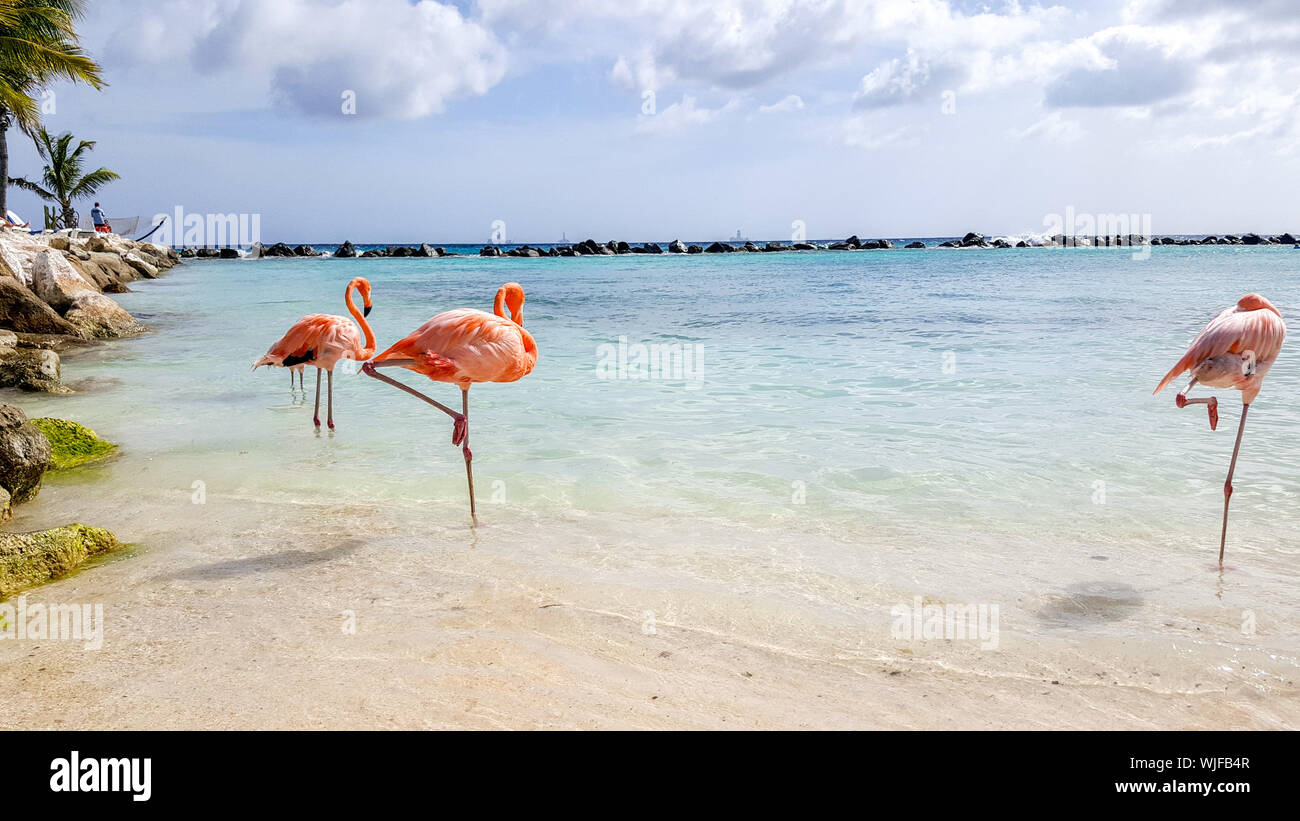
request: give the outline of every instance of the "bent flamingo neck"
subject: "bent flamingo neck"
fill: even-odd
[[[356,282],[350,282],[345,292],[345,299],[349,312],[362,330],[365,338],[365,347],[357,353],[357,360],[368,360],[374,355],[376,347],[375,340],[372,330],[364,315],[355,305],[352,296],[357,287]]]
[[[522,326],[522,307],[524,300],[524,293],[522,287],[516,283],[508,283],[499,289],[495,297],[493,311],[495,315],[503,318],[507,318],[506,309],[509,308],[511,312],[509,318],[516,324]]]

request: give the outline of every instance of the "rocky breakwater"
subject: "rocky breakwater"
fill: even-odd
[[[129,292],[129,282],[154,278],[179,262],[179,255],[170,248],[146,242],[137,242],[112,234],[81,239],[60,235],[33,235],[0,230],[0,386],[36,391],[63,392],[59,351],[96,340],[136,335],[146,329],[108,294]]]

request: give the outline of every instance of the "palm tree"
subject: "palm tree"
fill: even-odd
[[[22,178],[10,178],[11,184],[29,191],[59,207],[63,228],[76,228],[76,214],[72,206],[73,202],[91,197],[104,185],[120,177],[117,173],[102,167],[83,175],[83,155],[94,148],[96,142],[81,140],[75,149],[71,149],[73,134],[65,133],[53,137],[42,126],[34,137],[37,152],[46,163],[41,185]]]
[[[103,86],[99,66],[83,53],[72,23],[83,15],[84,0],[0,0],[0,215],[7,210],[8,153],[7,130],[15,124],[28,135],[34,135],[39,125],[39,108],[34,98],[46,84],[58,80],[87,83],[98,89]]]

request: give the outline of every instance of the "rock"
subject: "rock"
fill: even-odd
[[[1002,238],[997,238],[992,244],[992,248],[998,248],[1002,249],[1011,248],[1012,246],[1007,240]]]
[[[20,255],[7,243],[0,243],[0,277],[10,278],[28,287],[32,284],[30,267],[25,265]]]
[[[610,242],[614,247],[615,252],[621,254],[626,253],[630,253],[630,247],[628,243],[624,241],[620,241],[616,243]]]
[[[15,280],[7,278],[0,278],[0,326],[18,332],[82,336],[81,332],[27,288]]]
[[[426,243],[422,243],[413,253],[413,256],[422,257],[434,257],[441,256],[440,249],[434,248]]]
[[[498,247],[491,245],[482,248],[479,254],[482,257],[497,257],[501,256],[501,251]]]
[[[7,490],[0,486],[0,522],[8,521],[12,519],[12,514],[11,497]]]
[[[80,524],[72,524],[50,530],[24,533],[0,533],[0,596],[7,596],[17,592],[64,576],[91,557],[121,547],[117,539],[110,531]]]
[[[360,254],[360,258],[380,258],[389,256],[387,248],[380,248],[368,249]]]
[[[112,299],[99,292],[88,292],[78,296],[64,316],[65,320],[81,331],[84,336],[97,339],[114,338],[138,334],[146,330],[136,319]]]
[[[686,247],[686,253],[691,254],[698,254],[704,252],[700,245],[693,244]]]
[[[678,239],[674,239],[668,246],[669,253],[687,253],[688,251],[687,247]]]
[[[664,250],[658,244],[652,243],[646,243],[643,245],[643,249],[646,253],[655,254],[663,254]]]
[[[93,430],[72,421],[48,417],[29,420],[49,441],[51,449],[51,469],[61,470],[104,459],[112,455],[117,449],[116,445],[100,438]]]
[[[855,250],[857,249],[846,242],[833,242],[828,247],[829,250]]]
[[[1026,248],[1031,247],[1023,240],[1021,240],[1016,243],[1015,248]]]
[[[736,251],[736,248],[727,244],[719,242],[715,242],[704,249],[704,253],[727,253]]]
[[[960,243],[952,240],[948,240],[940,243],[938,247],[943,248],[956,248],[960,247]]]
[[[51,464],[51,452],[49,442],[39,430],[29,422],[25,414],[17,407],[0,404],[0,485],[11,495],[13,503],[22,503],[32,498],[38,493],[43,475]]]
[[[131,289],[119,282],[110,282],[102,285],[102,293],[132,293]]]
[[[1241,238],[1242,243],[1246,245],[1256,245],[1261,244],[1262,241],[1260,236],[1255,233],[1248,233]]]
[[[180,255],[183,258],[193,258],[197,257],[197,253],[194,248],[186,247],[181,250]],[[260,246],[260,243],[257,244]]]
[[[349,241],[345,241],[337,249],[334,253],[333,256],[337,258],[353,258],[357,256],[355,246]]]
[[[157,278],[159,271],[157,267],[150,263],[145,261],[140,255],[134,252],[130,252],[122,256],[123,261],[129,265],[135,270],[147,278]],[[222,249],[225,250],[235,250],[233,249]]]
[[[1288,232],[1282,234],[1277,237],[1278,243],[1291,244],[1295,244],[1297,241],[1294,235]]]
[[[817,250],[817,246],[815,244],[804,242],[794,243],[792,247],[795,250]]]
[[[250,259],[259,259],[263,257],[265,253],[265,245],[259,241],[253,243],[249,250],[248,257]]]
[[[263,256],[268,257],[291,257],[295,255],[294,250],[284,242],[278,242],[268,247],[264,248],[263,252]]]
[[[0,350],[4,349],[17,347],[19,340],[18,336],[15,332],[6,330],[0,330]]]
[[[926,248],[925,243],[920,241],[914,241],[904,245],[905,249],[922,249]]]
[[[70,240],[68,236],[64,235],[54,235],[49,238],[48,243],[49,248],[57,250],[66,251],[70,249]]]
[[[776,242],[768,242],[761,250],[764,252],[782,252],[790,250],[789,247]]]
[[[238,249],[228,247],[219,249],[218,258],[223,259],[239,259],[240,257]]]
[[[63,254],[53,250],[47,250],[36,255],[33,267],[33,289],[36,295],[57,311],[66,311],[75,299],[83,294],[95,292],[90,283],[77,272]]]
[[[846,239],[843,244],[848,248],[846,249],[856,250],[860,249],[862,245],[860,240],[855,234]]]
[[[61,384],[61,360],[56,352],[46,349],[20,348],[0,348],[0,387],[12,387],[34,392],[44,392],[60,394],[72,392]]]
[[[308,245],[301,244],[294,247],[293,252],[295,256],[306,257],[315,257],[320,256],[320,252]]]

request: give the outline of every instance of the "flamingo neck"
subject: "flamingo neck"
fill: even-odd
[[[357,355],[358,360],[368,360],[374,355],[376,347],[372,330],[364,315],[356,306],[353,301],[353,293],[357,287],[354,283],[349,283],[345,293],[345,300],[350,313],[363,332],[365,339],[365,346]]]
[[[493,311],[495,315],[503,318],[507,318],[506,309],[506,298],[507,288],[503,286],[497,292],[495,297]],[[522,326],[522,308],[513,311],[509,317],[515,324]]]

